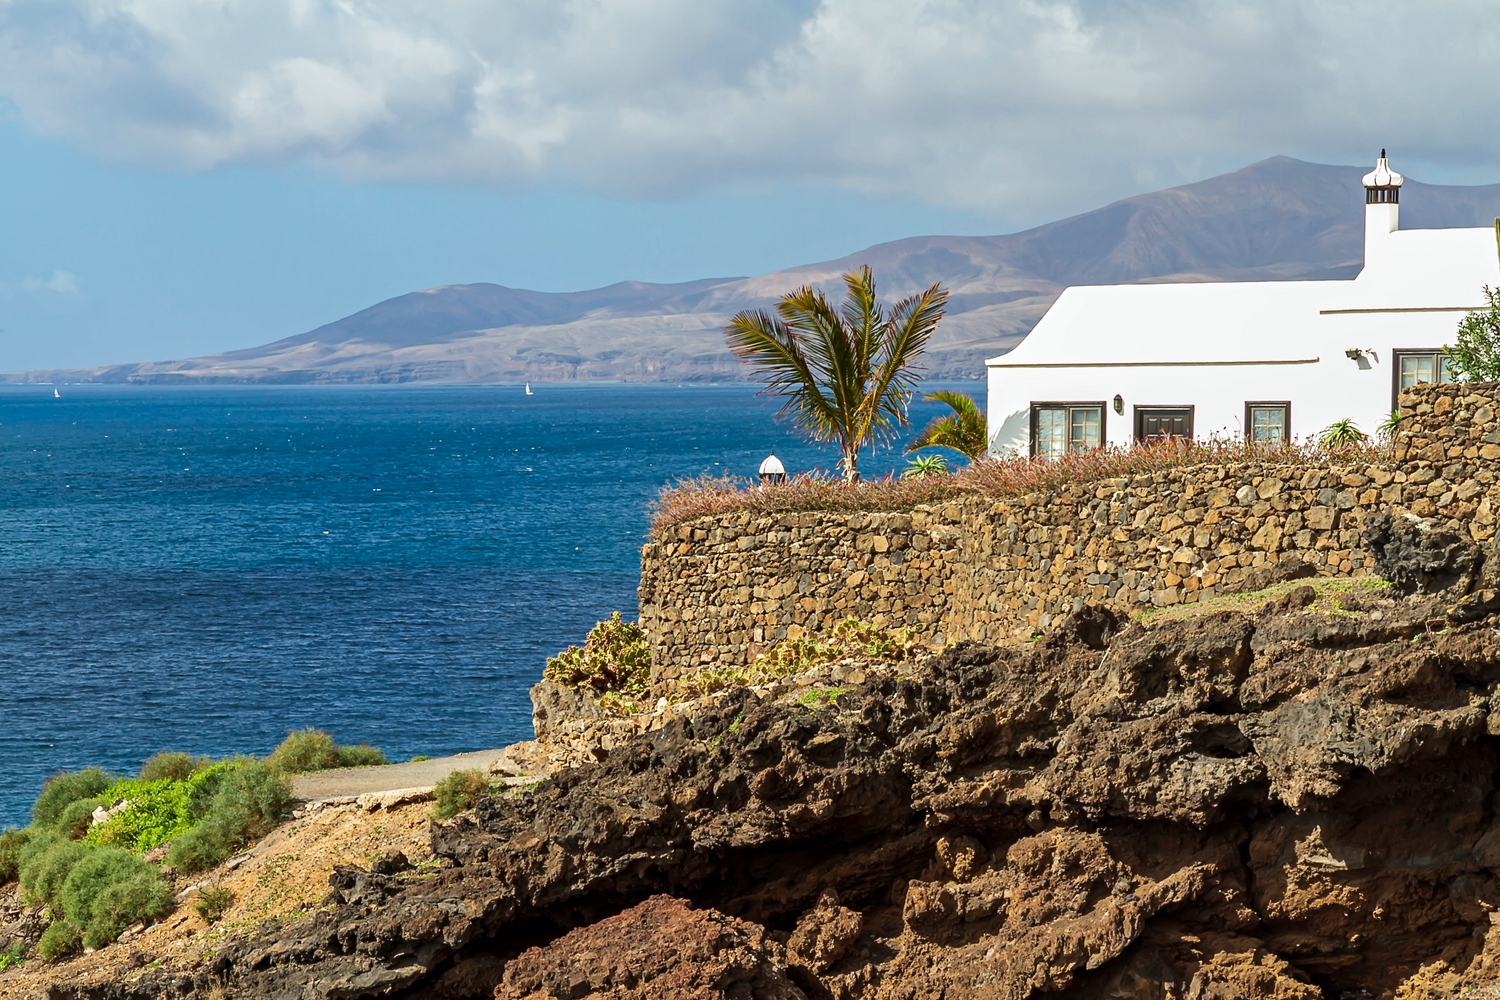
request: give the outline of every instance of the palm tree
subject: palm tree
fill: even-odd
[[[967,394],[944,390],[925,395],[924,400],[945,403],[953,410],[952,414],[933,419],[905,449],[908,454],[928,447],[945,447],[959,452],[972,461],[986,454],[988,445],[986,419],[975,400]]]
[[[899,302],[887,312],[878,301],[872,271],[867,266],[843,275],[847,295],[837,310],[818,289],[806,285],[779,298],[774,316],[763,310],[746,310],[734,316],[724,331],[729,348],[759,376],[766,386],[761,393],[784,397],[778,418],[792,420],[812,441],[836,443],[843,453],[840,462],[846,483],[859,480],[858,458],[862,446],[891,436],[897,428],[907,426],[907,406],[917,379],[915,365],[944,314],[948,293],[937,283]]]

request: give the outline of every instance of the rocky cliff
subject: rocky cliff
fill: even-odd
[[[1007,648],[960,644],[915,671],[871,673],[860,687],[822,699],[782,700],[740,690],[513,797],[495,797],[431,832],[441,870],[341,869],[326,910],[227,944],[197,977],[56,988],[52,996],[130,998],[216,990],[250,997],[749,998],[1269,998],[1447,996],[1487,983],[1500,946],[1491,916],[1500,910],[1500,698],[1500,596],[1481,581],[1485,551],[1402,518],[1369,525],[1388,589],[1287,582],[1226,609],[1177,608],[1130,620],[1104,608],[1086,607],[1044,640]],[[1458,559],[1461,577],[1439,570]]]

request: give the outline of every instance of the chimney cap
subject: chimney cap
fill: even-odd
[[[1400,188],[1405,180],[1402,175],[1390,169],[1385,149],[1382,149],[1374,170],[1363,177],[1362,182],[1364,187],[1368,189],[1391,188]]]

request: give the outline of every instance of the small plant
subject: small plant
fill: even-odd
[[[43,933],[37,945],[38,956],[45,962],[53,962],[77,952],[81,946],[81,934],[77,927],[66,920],[58,920],[51,924]]]
[[[918,456],[911,459],[901,477],[919,479],[947,474],[948,468],[945,459],[939,454]]]
[[[473,808],[479,798],[490,794],[490,786],[487,776],[479,770],[456,770],[438,782],[434,789],[433,815],[439,819],[446,819]]]
[[[299,774],[331,769],[386,764],[390,762],[378,748],[366,746],[345,746],[337,744],[329,733],[312,728],[291,732],[267,759],[271,767],[282,774]]]
[[[4,950],[0,952],[0,973],[9,968],[21,965],[25,961],[26,945],[24,941],[17,940]]]
[[[572,646],[548,660],[544,672],[544,678],[560,685],[593,691],[597,697],[611,691],[632,699],[644,696],[648,690],[651,666],[651,649],[645,634],[637,623],[623,621],[620,612],[614,612],[608,620],[600,622],[590,631],[582,648]]]
[[[409,762],[415,763],[416,762],[422,762],[430,760],[430,755],[422,754],[411,757]]]
[[[1455,345],[1444,347],[1450,373],[1457,382],[1500,381],[1500,290],[1484,286],[1487,307],[1467,314],[1460,323]]]
[[[848,690],[843,688],[818,688],[814,687],[803,693],[798,699],[799,704],[810,707],[816,707],[833,703]]]
[[[1401,411],[1396,409],[1381,423],[1377,429],[1378,436],[1382,441],[1389,442],[1395,438],[1399,431],[1402,419]]]
[[[1349,418],[1344,418],[1329,425],[1320,436],[1319,441],[1322,446],[1329,449],[1343,449],[1364,445],[1368,440],[1368,436]]]
[[[111,777],[97,767],[76,772],[59,774],[48,780],[33,807],[32,815],[33,821],[38,827],[55,828],[63,821],[63,815],[68,806],[80,800],[93,799],[102,795],[112,782]]]
[[[227,888],[220,886],[212,886],[200,890],[194,906],[197,913],[209,924],[217,923],[235,902],[235,894]]]

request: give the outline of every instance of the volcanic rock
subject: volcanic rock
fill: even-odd
[[[483,799],[472,812],[432,826],[433,848],[452,868],[385,873],[341,868],[327,911],[223,945],[198,990],[220,979],[232,995],[263,997],[507,997],[749,996],[908,1000],[931,997],[1234,998],[1393,997],[1405,982],[1452,988],[1500,960],[1490,917],[1500,911],[1500,825],[1496,780],[1500,764],[1500,602],[1488,591],[1391,598],[1374,589],[1332,608],[1299,589],[1257,611],[1228,610],[1127,621],[1093,607],[1024,649],[957,645],[914,674],[873,674],[862,686],[815,706],[738,691],[622,745],[604,761],[562,771],[526,793]],[[146,998],[163,987],[146,976],[133,986],[78,987],[73,996]]]

